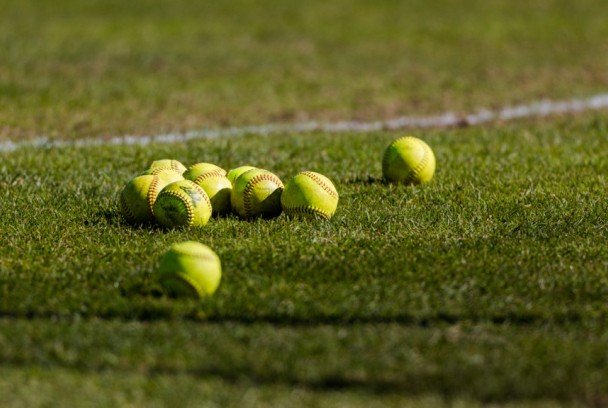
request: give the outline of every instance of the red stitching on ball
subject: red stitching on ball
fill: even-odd
[[[299,206],[294,207],[288,207],[284,209],[284,210],[287,215],[298,214],[298,213],[309,214],[320,216],[328,221],[330,219],[331,215],[325,211],[315,207]]]
[[[426,166],[428,163],[430,156],[430,149],[427,145],[423,143],[422,146],[423,146],[424,154],[421,160],[417,166],[413,169],[411,171],[405,181],[408,185],[414,183],[415,179]]]
[[[399,142],[410,139],[418,143],[422,143],[424,149],[424,154],[419,164],[410,171],[403,181],[404,184],[412,184],[414,181],[414,179],[420,172],[428,162],[430,156],[429,153],[430,148],[425,143],[414,137],[410,136],[404,136],[393,141],[386,150],[383,157],[382,164],[383,170],[385,174],[388,168],[388,157],[390,153],[391,148],[395,146]]]
[[[204,173],[197,177],[194,181],[194,182],[198,184],[206,179],[211,177],[216,176],[222,177],[225,176],[225,171],[220,169],[218,170],[212,170]]]
[[[179,199],[184,206],[186,210],[188,217],[188,221],[187,225],[191,225],[194,218],[193,207],[186,202],[191,199],[190,197],[179,192],[172,191],[168,190],[162,190],[157,199],[158,202],[162,197],[167,196],[171,196]]]
[[[123,212],[127,217],[129,222],[135,222],[135,217],[128,205],[125,199],[123,194],[121,193],[120,197],[120,201]]]
[[[179,162],[175,160],[171,160],[171,168],[177,172],[180,173],[180,169]]]
[[[212,205],[209,197],[205,190],[200,186],[198,184],[194,183],[195,188],[196,188],[207,204],[210,212],[211,210],[212,212]]]
[[[324,182],[316,173],[309,171],[304,171],[299,173],[299,174],[304,175],[310,178],[314,181],[321,187],[333,198],[337,200],[339,198],[338,195],[337,191],[336,191],[329,185]]]
[[[264,173],[253,177],[247,184],[243,192],[243,204],[245,215],[248,218],[253,216],[250,202],[251,194],[256,184],[261,181],[270,181],[276,184],[278,189],[283,189],[284,187],[280,179],[274,175],[269,173]]]
[[[152,214],[154,215],[154,209],[153,211],[154,204],[156,200],[158,197],[158,192],[154,193],[154,192],[158,186],[160,179],[157,175],[154,175],[148,190],[147,199],[149,208]]]
[[[206,294],[202,286],[199,285],[196,281],[185,274],[183,273],[177,273],[176,275],[187,283],[192,286],[199,296],[202,297]]]

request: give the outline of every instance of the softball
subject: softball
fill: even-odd
[[[313,218],[320,217],[326,219],[330,219],[335,212],[337,207],[339,196],[333,183],[326,177],[318,173],[308,171],[304,171],[299,173],[286,183],[284,190],[281,197],[281,203],[283,210],[288,216],[292,217],[296,216],[300,217]]]
[[[169,295],[201,298],[212,295],[219,285],[221,278],[221,262],[216,253],[207,246],[192,240],[175,244],[165,253],[160,262],[158,270],[158,278],[160,283]]]
[[[435,157],[430,147],[423,141],[415,137],[407,136],[398,139],[392,142],[387,148],[384,153],[382,164],[383,175],[386,180],[390,182],[400,183],[408,185],[413,184],[420,184],[428,182],[432,179],[435,169]]]
[[[282,210],[280,200],[281,195],[284,186],[279,178],[271,172],[261,169],[251,169],[240,175],[236,180],[231,192],[231,203],[234,210],[240,217],[249,219],[261,216],[265,218],[271,218],[280,215]]]
[[[210,172],[214,172],[223,176],[226,176],[226,171],[220,167],[216,165],[210,163],[206,163],[200,162],[202,163],[197,163],[189,167],[183,174],[183,178],[196,182],[196,179],[202,175]]]
[[[208,172],[196,178],[197,179],[193,181],[202,188],[207,194],[210,200],[212,208],[212,215],[226,214],[231,211],[231,195],[232,185],[229,180],[225,176],[215,172]]]
[[[141,175],[156,175],[167,182],[166,184],[173,183],[171,182],[177,181],[184,180],[184,178],[180,172],[175,170],[168,167],[156,167],[145,170]]]
[[[149,169],[153,169],[159,167],[170,168],[182,174],[186,171],[186,167],[180,162],[176,160],[170,159],[163,159],[159,160],[153,161],[149,167]]]
[[[159,194],[154,205],[154,215],[159,223],[167,228],[187,226],[201,227],[207,224],[212,212],[212,208],[209,198],[203,189],[195,183],[189,180],[183,180],[174,182],[166,186]]]
[[[129,181],[120,194],[120,203],[123,215],[128,222],[135,224],[140,224],[147,223],[153,220],[153,208],[159,193],[170,182],[156,175],[144,175],[136,177]]]
[[[251,166],[241,166],[230,170],[226,176],[232,184],[233,186],[236,181],[237,178],[246,171],[255,169],[255,167]]]

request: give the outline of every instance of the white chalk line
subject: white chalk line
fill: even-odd
[[[608,108],[608,93],[594,95],[584,99],[574,99],[562,101],[554,101],[546,100],[494,110],[483,109],[471,114],[459,115],[449,112],[437,115],[416,117],[417,116],[406,116],[380,121],[350,121],[328,122],[311,121],[294,123],[254,125],[250,126],[219,128],[208,128],[180,133],[179,132],[154,135],[128,135],[109,138],[88,138],[73,140],[52,140],[44,137],[32,140],[20,142],[8,141],[0,142],[0,152],[10,152],[25,148],[43,148],[92,147],[105,146],[165,144],[184,142],[199,139],[210,139],[227,138],[248,135],[257,135],[261,136],[285,133],[298,133],[318,131],[332,133],[357,132],[367,132],[387,130],[443,128],[466,126],[474,126],[492,122],[502,122],[525,118],[538,117],[604,109]]]

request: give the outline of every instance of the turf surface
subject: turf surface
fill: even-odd
[[[325,134],[321,132],[227,138],[166,145],[75,148],[23,148],[0,156],[0,405],[183,406],[478,406],[490,402],[508,406],[608,405],[608,364],[604,347],[608,338],[608,261],[606,212],[608,123],[604,112],[542,121],[524,121],[485,127],[413,132],[434,147],[438,165],[433,183],[420,187],[390,186],[380,182],[381,151],[402,132]],[[3,1],[0,21],[0,138],[16,141],[40,135],[63,139],[153,133],[213,126],[320,119],[370,119],[501,106],[545,97],[568,98],[605,91],[608,81],[606,2],[598,0],[480,1],[336,1],[328,2],[260,1]],[[216,219],[200,231],[129,227],[119,213],[116,194],[154,159],[175,158],[189,164],[204,160],[229,168],[246,164],[267,168],[286,180],[300,170],[316,170],[333,179],[341,196],[337,215],[329,222],[278,219],[244,222],[232,216]],[[160,256],[174,242],[197,239],[218,251],[225,271],[218,294],[201,302],[165,298],[154,276]]]
[[[8,364],[9,380],[37,367],[62,372],[68,384],[78,372],[98,385],[115,374],[142,383],[140,392],[148,396],[144,383],[162,375],[162,382],[220,381],[224,385],[219,396],[237,404],[242,395],[226,391],[239,384],[278,388],[277,398],[294,386],[313,393],[346,390],[345,399],[377,393],[386,396],[436,395],[475,401],[501,401],[543,398],[584,402],[599,400],[608,389],[608,374],[604,346],[608,330],[607,311],[606,186],[606,122],[599,116],[590,115],[569,122],[523,123],[501,128],[436,131],[419,134],[436,150],[438,168],[434,182],[422,187],[389,186],[380,182],[380,156],[395,133],[327,135],[318,134],[194,141],[186,144],[82,149],[24,149],[2,156],[0,235],[4,244],[0,255],[0,360]],[[213,220],[201,230],[164,230],[157,228],[135,228],[122,222],[116,198],[124,183],[154,160],[171,156],[186,163],[209,161],[229,168],[243,163],[268,168],[285,180],[303,168],[321,172],[333,179],[341,196],[338,214],[329,222],[289,220],[283,216],[273,220],[242,221],[232,216]],[[171,243],[189,239],[200,240],[215,249],[222,259],[225,273],[218,294],[202,303],[164,298],[154,276],[160,255]]]

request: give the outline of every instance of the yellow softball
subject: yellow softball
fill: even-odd
[[[187,171],[184,173],[184,177],[194,182],[204,189],[208,196],[212,204],[213,214],[217,215],[229,213],[231,209],[230,196],[232,185],[226,176],[226,171],[218,166],[210,163],[198,163],[189,167]]]
[[[238,177],[245,172],[250,170],[255,169],[255,167],[245,165],[247,166],[242,166],[229,170],[229,171],[226,176],[233,185]]]
[[[193,165],[189,167],[183,174],[183,178],[196,182],[196,179],[202,175],[207,173],[212,172],[226,176],[226,171],[220,167],[214,164],[210,163],[201,162]]]
[[[222,275],[220,259],[216,253],[207,246],[195,241],[185,241],[173,245],[162,257],[158,270],[158,280],[163,287],[171,296],[183,296],[199,298],[212,295],[218,288]]]
[[[228,179],[224,176],[214,172],[209,172],[198,177],[194,182],[198,185],[206,192],[210,200],[212,207],[212,211],[214,215],[227,214],[231,212],[231,195],[232,185]]]
[[[280,200],[284,185],[276,175],[266,170],[260,169],[252,169],[245,172],[238,177],[235,182],[231,192],[231,204],[233,209],[240,217],[249,219],[261,216],[265,218],[271,218],[280,215],[282,210]]]
[[[338,193],[333,183],[325,176],[315,172],[309,171],[304,171],[299,173],[287,182],[281,197],[281,203],[283,211],[290,217],[320,217],[326,219],[330,219],[336,211],[339,198]]]
[[[393,141],[385,150],[382,163],[383,176],[387,181],[409,185],[412,184],[420,184],[428,182],[432,179],[435,171],[435,157],[432,150],[426,143],[419,139],[411,136],[406,136]]]
[[[166,186],[159,194],[154,205],[154,215],[159,223],[167,228],[188,226],[186,227],[201,227],[207,224],[212,212],[211,202],[203,189],[195,183],[189,180],[180,180],[172,183]]]
[[[162,160],[157,160],[153,161],[149,167],[149,169],[153,169],[159,167],[170,168],[182,174],[186,171],[186,167],[180,162],[176,160],[170,159],[160,159]]]
[[[120,204],[123,215],[128,222],[135,224],[141,224],[153,221],[153,208],[158,195],[163,188],[170,182],[156,175],[142,175],[134,178],[128,182],[121,192],[120,197]]]
[[[167,184],[175,181],[184,180],[183,174],[178,171],[168,167],[157,167],[153,168],[150,168],[141,173],[141,175],[156,175],[168,182]]]

